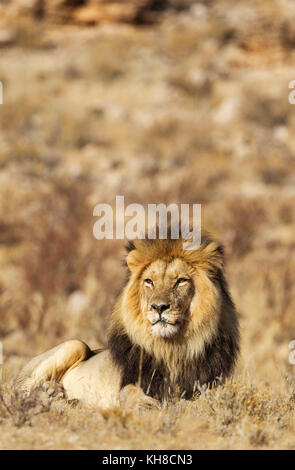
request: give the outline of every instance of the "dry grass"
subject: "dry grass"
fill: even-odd
[[[238,379],[229,381],[222,387],[211,390],[203,390],[199,398],[189,402],[184,400],[163,404],[160,409],[138,410],[123,409],[99,410],[84,409],[78,404],[69,402],[56,396],[51,398],[41,389],[37,389],[28,396],[22,396],[6,391],[0,393],[0,417],[2,429],[1,440],[1,448],[46,448],[85,449],[110,448],[161,449],[250,448],[248,449],[275,447],[293,448],[292,432],[294,428],[294,388],[285,394],[273,393],[266,388],[260,389],[247,381]]]
[[[0,333],[4,348],[4,376],[0,402],[0,448],[184,448],[294,448],[294,392],[295,370],[288,360],[290,340],[295,339],[294,213],[295,150],[294,143],[295,107],[288,103],[288,84],[294,77],[294,13],[291,1],[240,1],[227,2],[172,2],[179,13],[167,14],[164,22],[152,28],[114,25],[95,28],[49,27],[34,21],[6,24],[14,39],[9,47],[1,48],[0,79],[4,86],[4,103],[0,108]],[[114,203],[116,195],[125,195],[125,203],[186,202],[203,204],[203,223],[217,233],[226,248],[228,280],[239,312],[242,331],[242,353],[235,377],[223,387],[205,391],[193,402],[166,403],[160,410],[113,410],[108,414],[76,407],[62,399],[46,402],[41,389],[29,397],[11,395],[10,381],[28,358],[68,338],[79,337],[94,348],[104,345],[109,316],[125,276],[122,265],[123,241],[96,241],[92,235],[94,206],[101,202]],[[192,4],[192,11],[182,9]]]

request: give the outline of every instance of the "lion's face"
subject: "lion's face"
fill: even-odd
[[[141,277],[140,284],[140,296],[141,312],[151,325],[151,333],[156,336],[165,338],[174,336],[180,331],[183,325],[188,318],[190,305],[195,292],[195,289],[191,275],[191,268],[186,262],[177,258],[169,262],[159,259],[150,264],[144,271]]]

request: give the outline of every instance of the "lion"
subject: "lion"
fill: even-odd
[[[120,406],[123,396],[131,396],[134,389],[139,390],[142,398],[162,402],[171,397],[192,399],[203,386],[210,387],[223,381],[232,374],[239,352],[239,326],[235,307],[230,295],[225,277],[223,247],[208,234],[202,234],[202,242],[198,249],[191,250],[183,248],[183,239],[136,239],[127,246],[126,266],[130,275],[114,307],[108,332],[108,345],[106,349],[92,350],[82,341],[76,339],[67,341],[36,357],[27,364],[17,378],[16,385],[22,390],[29,391],[47,381],[53,380],[62,384],[69,399],[75,398],[87,405],[105,408]]]

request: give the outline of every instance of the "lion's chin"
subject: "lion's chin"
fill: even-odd
[[[177,324],[171,324],[160,322],[158,322],[152,326],[152,334],[155,336],[164,338],[168,338],[173,336],[177,333],[179,329],[179,325]]]

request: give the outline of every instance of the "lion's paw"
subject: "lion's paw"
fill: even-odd
[[[66,393],[62,385],[59,383],[55,381],[45,381],[42,385],[41,387],[44,393],[45,392],[49,398],[50,402],[54,399],[65,399],[66,397]]]
[[[148,409],[159,408],[160,404],[159,404],[158,400],[155,399],[146,395],[140,388],[133,385],[127,385],[121,390],[120,395],[120,404],[122,408],[131,409]]]

